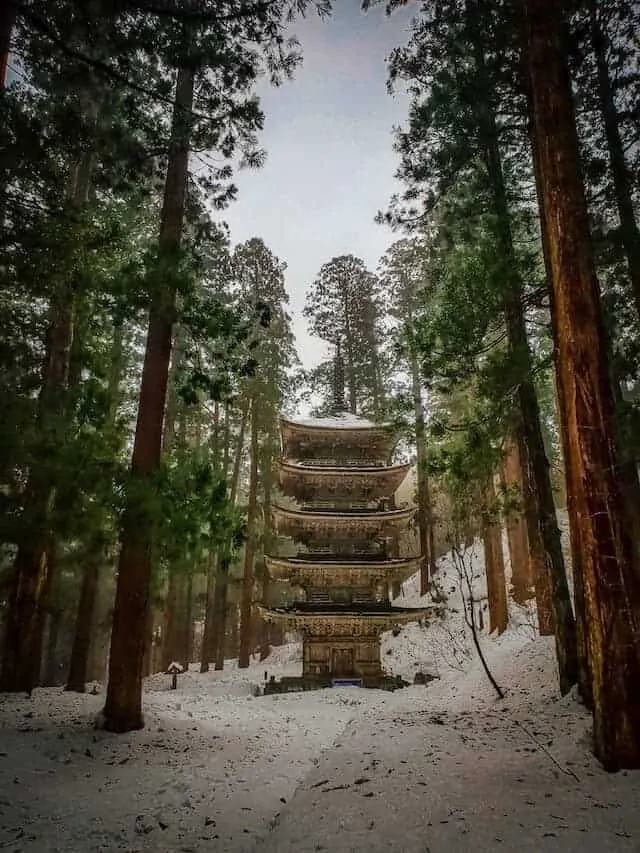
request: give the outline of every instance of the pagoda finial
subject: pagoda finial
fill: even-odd
[[[345,375],[344,362],[341,353],[340,341],[336,345],[336,349],[334,361],[333,394],[333,408],[335,415],[344,411],[346,406],[345,401]]]

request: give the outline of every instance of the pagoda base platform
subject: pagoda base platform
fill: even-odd
[[[273,677],[264,683],[263,694],[267,695],[323,689],[334,687],[352,686],[370,689],[379,689],[389,691],[406,688],[410,684],[399,676],[394,676],[384,673],[362,677],[332,677],[325,674],[321,675],[310,674],[299,676],[287,676],[277,680]]]
[[[339,606],[335,601],[329,605],[298,602],[288,607],[270,609],[258,604],[257,611],[265,621],[280,624],[285,630],[294,631],[302,635],[302,675],[293,679],[282,679],[285,687],[279,691],[313,689],[332,686],[335,682],[347,682],[373,688],[393,689],[405,685],[383,671],[380,653],[380,635],[399,624],[432,617],[436,609],[432,607],[415,609],[409,608],[394,608],[387,602],[365,604],[356,608],[352,605]]]

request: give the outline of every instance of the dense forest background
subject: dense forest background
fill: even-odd
[[[562,692],[576,683],[594,714],[595,751],[609,769],[640,764],[640,623],[638,405],[640,307],[638,7],[627,0],[560,4],[545,0],[441,0],[417,4],[409,39],[388,58],[389,86],[407,88],[410,114],[394,136],[404,190],[378,216],[398,237],[373,270],[352,254],[328,259],[309,284],[305,312],[311,333],[327,343],[327,358],[309,371],[300,366],[287,308],[286,259],[276,257],[259,235],[238,245],[224,223],[224,208],[235,201],[235,170],[260,167],[263,115],[254,86],[266,77],[276,86],[294,74],[302,56],[287,27],[305,3],[232,1],[196,6],[129,0],[117,4],[28,1],[4,4],[0,26],[3,83],[0,95],[0,503],[1,690],[14,692],[57,683],[82,692],[89,681],[109,682],[104,724],[118,732],[141,726],[141,678],[176,661],[223,667],[225,657],[238,657],[241,667],[282,638],[253,615],[252,602],[289,595],[270,584],[262,556],[275,545],[270,516],[280,446],[279,417],[307,407],[318,417],[333,411],[336,355],[344,364],[345,409],[374,420],[393,420],[403,432],[402,451],[416,462],[417,539],[423,558],[421,592],[428,593],[439,554],[477,536],[484,540],[491,630],[507,629],[507,598],[535,602],[539,631],[555,635]],[[569,513],[571,555],[562,550],[556,510]],[[328,5],[318,1],[309,12],[329,15]],[[505,555],[511,564],[511,587],[505,588]]]

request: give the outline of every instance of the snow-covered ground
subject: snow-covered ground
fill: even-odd
[[[424,853],[560,851],[567,853],[640,852],[640,773],[604,774],[589,754],[589,717],[572,697],[558,698],[552,644],[535,636],[527,609],[513,610],[510,630],[499,639],[482,636],[489,662],[507,697],[497,700],[469,646],[456,570],[446,558],[441,561],[439,586],[449,596],[447,620],[426,628],[413,624],[383,639],[383,662],[412,681],[416,670],[438,676],[427,686],[414,686],[392,693],[345,688],[267,697],[253,695],[265,676],[300,673],[300,647],[293,643],[275,650],[268,660],[239,671],[230,661],[224,672],[201,675],[194,669],[180,676],[178,690],[170,690],[170,675],[149,678],[144,695],[147,725],[144,731],[117,736],[93,729],[93,722],[104,701],[104,694],[79,696],[56,690],[38,690],[31,697],[0,696],[0,849],[18,853],[125,851],[223,851],[227,853],[349,853]],[[474,598],[482,599],[481,553],[474,553]],[[420,602],[414,578],[406,583],[399,604]]]

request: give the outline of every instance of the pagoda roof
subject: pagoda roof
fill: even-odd
[[[416,608],[396,608],[391,606],[363,605],[340,608],[335,605],[322,609],[318,606],[307,606],[303,608],[299,605],[279,608],[268,608],[263,605],[256,605],[259,614],[266,622],[279,623],[287,630],[303,632],[315,636],[338,637],[371,637],[400,624],[435,617],[441,613],[441,608],[435,606]]]
[[[338,494],[344,498],[356,497],[368,500],[390,497],[396,492],[406,477],[411,466],[407,463],[395,465],[375,466],[350,466],[318,465],[281,461],[279,467],[279,481],[284,494],[296,497],[308,497]]]
[[[355,455],[361,458],[369,459],[375,464],[383,464],[388,458],[399,437],[399,430],[390,423],[378,424],[349,414],[328,418],[314,418],[296,420],[281,418],[281,431],[285,457],[297,459],[311,458],[324,455],[338,459]]]
[[[284,558],[265,555],[265,564],[272,578],[289,581],[299,585],[330,585],[348,586],[354,588],[368,588],[378,582],[391,581],[402,581],[419,571],[421,558],[416,556],[383,560],[370,560],[352,561],[341,559],[328,560],[316,559]]]
[[[275,505],[271,508],[276,530],[281,534],[294,536],[307,535],[316,536],[320,535],[356,537],[363,536],[368,538],[397,532],[400,527],[407,526],[414,516],[416,508],[365,512],[334,512],[294,510]]]
[[[378,424],[368,419],[362,418],[354,414],[345,411],[337,414],[331,417],[309,418],[295,418],[290,419],[282,418],[280,423],[302,431],[317,429],[326,430],[364,430],[366,431],[384,429],[388,430],[392,428],[390,424]]]

